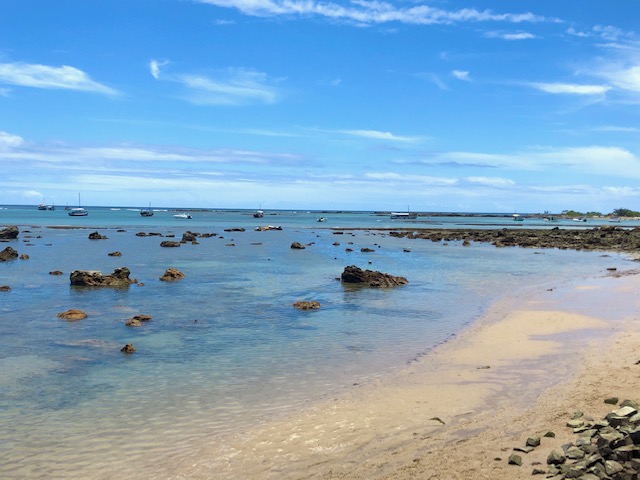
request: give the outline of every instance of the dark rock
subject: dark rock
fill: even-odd
[[[293,304],[294,307],[302,310],[319,309],[321,304],[317,301],[298,301]]]
[[[121,267],[114,270],[113,274],[107,275],[102,275],[101,271],[91,270],[79,270],[73,271],[70,275],[70,281],[72,286],[92,286],[127,287],[133,283],[137,283],[137,280],[129,278],[130,273],[129,269],[125,267]]]
[[[0,239],[7,240],[15,239],[17,238],[19,234],[19,230],[17,226],[9,226],[5,228],[0,230]]]
[[[132,344],[127,344],[123,347],[122,347],[120,351],[126,354],[130,354],[135,352],[136,350],[133,346]]]
[[[128,320],[125,324],[126,326],[133,327],[137,327],[142,325],[142,323],[150,321],[153,317],[149,315],[136,315]]]
[[[175,281],[183,279],[185,276],[184,274],[175,268],[168,268],[165,272],[160,278],[161,281]]]
[[[345,267],[340,279],[343,283],[361,285],[372,287],[379,287],[379,288],[400,286],[408,283],[407,279],[403,277],[390,275],[391,274],[368,270],[363,270],[353,264],[352,266]]]
[[[20,260],[28,260],[30,257],[26,254],[21,254],[19,257]]]
[[[304,246],[298,242],[293,242],[290,247],[292,249],[305,249],[305,246]]]
[[[7,292],[11,290],[11,287],[8,285],[1,285],[0,287],[0,291],[5,292]]]
[[[56,276],[57,275],[63,275],[63,272],[59,270],[53,270],[55,271],[50,271],[49,274],[52,275]]]
[[[91,233],[90,233],[88,237],[89,239],[94,240],[107,239],[107,237],[100,234],[100,233],[96,231]]]
[[[108,253],[108,256],[117,257],[121,257],[122,255],[122,253],[118,251],[116,251]]]
[[[0,262],[11,260],[18,258],[18,253],[16,250],[9,246],[4,249],[4,250],[0,252]]]
[[[196,240],[199,235],[199,233],[194,233],[190,231],[186,231],[182,236],[181,243],[183,243],[192,242],[190,243],[196,242]]]
[[[365,247],[360,249],[361,252],[366,253],[374,252],[376,250],[369,248]]]
[[[180,242],[176,241],[162,241],[160,245],[162,247],[170,247],[168,248],[175,247],[180,247]]]
[[[234,228],[225,229],[224,231],[229,232],[243,232],[246,230],[243,228],[236,227]]]
[[[88,316],[84,311],[76,309],[70,309],[66,311],[58,313],[56,317],[71,321],[76,321],[84,319]]]

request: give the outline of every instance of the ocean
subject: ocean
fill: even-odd
[[[0,227],[19,225],[20,239],[0,244],[0,251],[9,245],[29,259],[0,262],[0,285],[9,285],[10,291],[0,292],[0,479],[171,478],[175,464],[203,463],[208,443],[237,435],[249,427],[289,413],[399,370],[480,318],[491,304],[503,298],[604,274],[607,267],[626,260],[614,254],[494,247],[490,245],[403,239],[388,236],[384,229],[469,226],[480,228],[513,226],[511,217],[420,217],[415,221],[394,220],[371,212],[267,212],[263,218],[254,218],[250,211],[194,210],[190,220],[174,218],[174,209],[158,209],[153,217],[141,218],[139,209],[90,207],[88,217],[69,217],[63,208],[44,212],[30,206],[0,208]],[[407,277],[409,285],[390,289],[348,288],[338,278],[348,264]],[[127,288],[80,288],[70,286],[69,275],[73,270],[100,270],[104,275],[125,265],[139,282]],[[175,248],[161,248],[160,242],[188,231],[215,235]],[[86,311],[88,318],[74,322],[59,319],[57,313],[73,308]],[[182,271],[186,278],[176,282],[163,282],[158,279],[170,266]],[[320,301],[319,310],[301,311],[291,305],[298,300]],[[153,318],[139,327],[126,327],[126,320],[142,313]],[[119,351],[128,342],[137,350],[129,356]],[[87,238],[94,230],[107,237],[99,241]],[[264,225],[280,226],[281,230],[256,231]],[[293,241],[307,246],[302,251],[289,248]],[[163,236],[137,236],[138,232],[158,233]],[[190,478],[187,466],[180,477]]]

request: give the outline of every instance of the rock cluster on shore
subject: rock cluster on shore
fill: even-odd
[[[550,452],[547,458],[547,470],[537,467],[533,469],[532,475],[541,475],[558,480],[570,478],[585,480],[637,480],[640,476],[640,415],[638,403],[626,399],[620,404],[619,408],[611,412],[598,422],[585,418],[582,412],[576,412],[566,424],[578,435],[576,440]],[[540,445],[540,437],[533,437],[526,441],[528,446],[514,449],[526,453]],[[522,465],[521,457],[514,453],[509,457],[509,464]],[[606,399],[605,403],[617,404],[618,399]]]

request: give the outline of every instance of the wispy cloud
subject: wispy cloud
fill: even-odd
[[[536,89],[547,93],[556,94],[585,95],[602,95],[609,91],[611,87],[607,85],[591,85],[583,84],[561,83],[531,83],[530,86]]]
[[[470,79],[470,71],[452,70],[452,75],[459,80],[465,81],[469,81]]]
[[[151,75],[156,79],[159,79],[160,76],[161,68],[169,64],[169,62],[165,60],[163,61],[152,59],[149,63],[149,67]]]
[[[21,146],[24,142],[23,138],[19,136],[15,135],[2,131],[0,131],[0,151],[11,150],[9,149],[14,149]]]
[[[537,36],[531,33],[527,32],[507,32],[492,31],[484,34],[488,38],[496,38],[505,40],[509,41],[513,41],[526,40],[538,38]]]
[[[44,89],[58,89],[82,91],[110,95],[119,95],[118,91],[112,88],[92,80],[86,73],[76,68],[69,66],[56,67],[47,65],[19,63],[0,63],[0,83],[17,86]]]
[[[323,2],[312,0],[193,0],[199,3],[203,3],[225,8],[234,8],[247,15],[264,17],[275,16],[317,16],[335,20],[347,21],[362,25],[384,24],[393,22],[418,25],[449,24],[464,22],[484,22],[531,23],[557,20],[544,17],[529,12],[521,13],[496,13],[490,10],[480,10],[469,8],[454,10],[446,10],[425,5],[419,5],[401,8],[391,3],[377,0],[352,0],[348,6],[332,2]]]
[[[275,83],[267,74],[250,69],[240,68],[229,68],[225,71],[218,72],[216,76],[189,73],[167,74],[162,73],[161,68],[169,63],[168,61],[150,60],[149,67],[151,75],[158,80],[170,81],[182,85],[187,91],[181,96],[191,103],[198,105],[227,106],[237,106],[255,104],[274,104],[282,97],[281,91],[273,84]]]
[[[514,186],[516,184],[513,180],[505,178],[497,177],[482,177],[472,176],[464,178],[466,181],[473,184],[499,188],[510,187]]]
[[[416,142],[422,140],[418,137],[414,137],[402,136],[395,135],[390,132],[386,132],[373,130],[342,130],[338,132],[340,133],[353,136],[361,137],[378,140],[382,140],[396,142]]]

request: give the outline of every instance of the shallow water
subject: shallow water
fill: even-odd
[[[390,237],[379,231],[353,230],[337,236],[328,226],[380,227],[380,218],[370,214],[332,214],[327,225],[315,223],[316,213],[289,213],[255,220],[246,212],[210,212],[194,215],[194,222],[173,219],[172,212],[158,212],[148,220],[129,210],[91,210],[89,218],[65,218],[65,211],[44,212],[2,210],[0,224],[21,223],[21,239],[6,243],[31,258],[0,263],[0,285],[11,285],[11,291],[0,294],[0,478],[166,478],[168,465],[196,459],[207,442],[293,410],[399,368],[477,319],[493,301],[511,292],[602,273],[615,260],[597,253],[501,248],[475,244],[470,247]],[[407,277],[411,283],[396,289],[348,289],[335,279],[350,264]],[[69,287],[69,273],[79,268],[108,272],[125,265],[143,286],[90,289]],[[175,248],[160,248],[161,237],[136,237],[138,231],[180,235],[187,230],[219,235]],[[58,319],[57,313],[71,308],[83,309],[90,317],[76,323]],[[168,267],[178,267],[187,277],[173,284],[158,280]],[[153,315],[153,320],[136,329],[124,326],[125,320],[137,314]],[[318,311],[299,311],[291,306],[296,300],[318,300],[322,306]],[[283,231],[256,232],[255,225],[283,224]],[[126,343],[133,343],[138,352],[126,356],[118,351]],[[107,240],[90,240],[86,237],[97,227]],[[303,251],[289,248],[293,240],[308,246]],[[245,227],[245,232],[224,232],[229,227]],[[62,223],[84,228],[48,228]],[[65,275],[51,276],[52,270],[62,270]],[[359,252],[362,247],[374,248],[372,253]],[[121,258],[106,255],[117,250]]]

